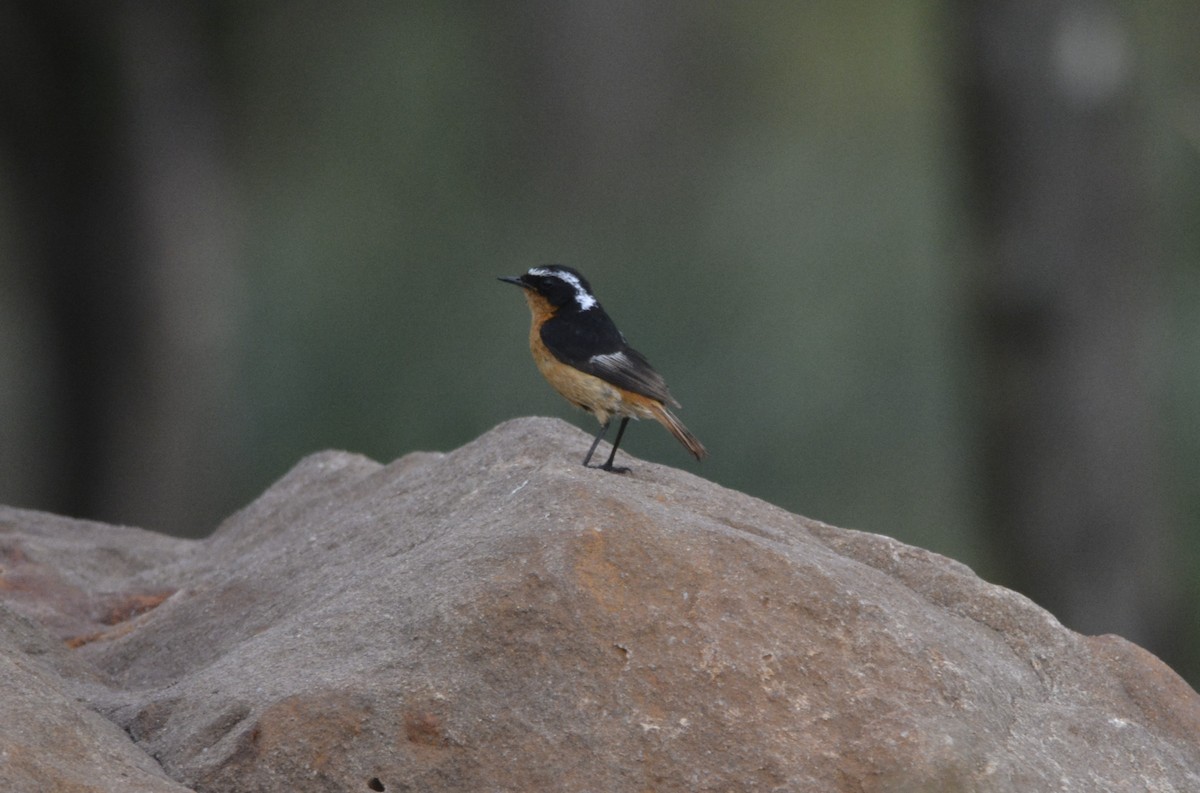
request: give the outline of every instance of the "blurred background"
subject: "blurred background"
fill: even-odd
[[[202,537],[310,452],[340,447],[386,462],[414,450],[452,450],[512,416],[561,415],[592,434],[593,419],[570,408],[539,378],[527,350],[528,313],[519,293],[494,279],[552,261],[582,269],[617,323],[665,375],[685,408],[679,415],[713,453],[698,465],[659,427],[635,424],[622,447],[830,523],[889,535],[964,561],[989,580],[1021,590],[1082,633],[1116,632],[1155,651],[1196,684],[1200,667],[1200,23],[1191,0],[766,3],[613,2],[411,3],[151,2],[84,3],[11,0],[0,7],[0,503]]]

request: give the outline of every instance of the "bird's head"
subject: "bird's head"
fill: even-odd
[[[554,309],[568,307],[578,311],[587,311],[599,305],[586,279],[577,271],[567,266],[552,264],[532,268],[520,276],[501,277],[500,280],[517,285],[541,297]]]

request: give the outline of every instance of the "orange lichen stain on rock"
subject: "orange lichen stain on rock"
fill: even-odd
[[[75,649],[93,643],[117,639],[129,634],[135,629],[135,622],[125,622],[109,630],[93,632],[65,638],[65,644],[70,649]]]
[[[141,623],[135,619],[155,609],[174,594],[175,589],[144,592],[111,593],[101,596],[98,603],[94,605],[93,611],[95,618],[100,624],[114,626],[110,629],[69,636],[64,640],[68,647],[72,649],[100,641],[108,641],[122,637],[133,631]]]
[[[175,593],[174,588],[154,591],[115,593],[104,597],[101,602],[102,608],[99,617],[100,621],[108,625],[116,625],[155,609]]]
[[[359,695],[343,692],[331,691],[322,693],[291,696],[276,703],[264,711],[253,729],[253,738],[249,745],[258,758],[280,752],[294,755],[299,751],[305,764],[315,772],[327,771],[331,764],[346,756],[352,742],[360,735],[371,712],[371,707]]]
[[[580,539],[574,566],[575,577],[580,587],[608,613],[617,613],[623,611],[628,606],[629,598],[628,586],[624,579],[621,568],[610,560],[608,540],[604,532],[598,529],[589,529]]]
[[[60,574],[49,566],[33,562],[28,562],[22,551],[15,547],[6,550],[5,562],[0,568],[0,592],[34,595],[36,599],[56,604],[62,602],[78,602],[86,598],[85,591],[65,581]]]
[[[446,746],[449,742],[439,719],[434,713],[427,711],[410,711],[404,715],[404,735],[408,743],[422,746],[437,747]]]

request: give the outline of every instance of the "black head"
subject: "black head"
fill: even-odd
[[[571,307],[580,311],[586,311],[599,305],[586,279],[577,271],[567,266],[552,264],[532,268],[523,275],[512,277],[501,277],[499,280],[515,284],[538,294],[555,308]]]

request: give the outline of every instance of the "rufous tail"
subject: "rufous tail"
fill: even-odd
[[[698,460],[702,460],[709,455],[704,445],[673,415],[670,410],[658,403],[653,403],[651,408],[655,419],[667,429]]]

